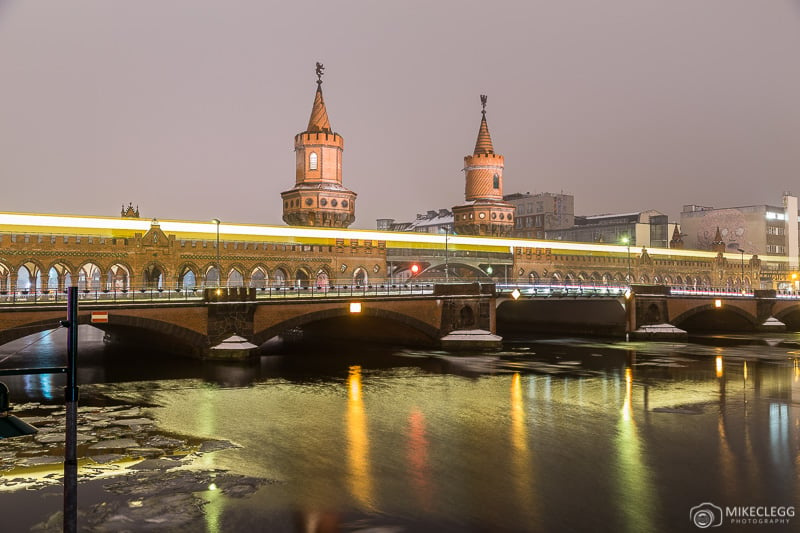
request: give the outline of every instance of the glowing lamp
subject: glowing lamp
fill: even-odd
[[[349,307],[349,311],[354,314],[361,313],[362,309],[362,305],[361,302],[350,302]]]

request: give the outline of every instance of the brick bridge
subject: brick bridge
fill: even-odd
[[[123,342],[152,343],[173,348],[197,357],[214,357],[213,347],[232,335],[238,335],[257,345],[296,328],[302,328],[304,333],[324,339],[351,338],[427,346],[438,346],[439,340],[449,332],[460,329],[482,329],[495,332],[494,284],[433,285],[427,293],[407,294],[363,294],[348,296],[332,294],[258,299],[256,289],[238,288],[206,289],[201,298],[161,302],[157,300],[119,301],[84,300],[79,302],[79,323],[92,325],[106,332],[109,338]],[[56,327],[66,314],[65,304],[17,303],[0,307],[0,344]],[[107,313],[107,322],[95,322],[98,313]],[[358,312],[351,308],[352,302],[361,304]]]
[[[531,295],[524,290],[517,300],[505,291],[496,298],[498,334],[562,333],[619,337],[630,333],[648,337],[642,332],[649,326],[668,324],[690,333],[715,332],[800,331],[800,298],[783,296],[779,297],[774,290],[757,290],[744,294],[727,291],[698,290],[694,291],[682,290],[660,285],[633,285],[628,293],[611,294],[565,286]]]

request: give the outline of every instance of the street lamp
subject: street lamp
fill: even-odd
[[[744,255],[745,251],[741,248],[737,248],[738,252],[740,252],[741,256],[741,291],[743,295],[745,292],[745,288],[744,267]]]
[[[627,278],[629,284],[631,284],[631,266],[630,243],[630,239],[627,235],[622,238],[622,243],[627,246],[627,267],[628,271]]]
[[[216,225],[216,264],[218,272],[218,286],[222,285],[221,284],[221,277],[220,254],[220,238],[219,234],[221,221],[219,219],[215,218],[210,221]]]

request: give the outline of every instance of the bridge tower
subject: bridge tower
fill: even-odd
[[[342,165],[343,139],[339,134],[332,131],[325,104],[321,87],[324,67],[321,63],[316,63],[317,87],[311,114],[307,129],[295,136],[296,168],[296,182],[294,188],[281,193],[283,201],[283,219],[288,225],[303,226],[348,227],[355,219],[355,204],[356,194],[342,185]]]
[[[464,158],[464,170],[466,174],[465,204],[453,207],[454,219],[454,229],[456,233],[473,235],[506,236],[513,230],[515,206],[503,200],[502,181],[504,159],[503,155],[495,154],[486,119],[486,95],[481,95],[482,117],[474,152]]]

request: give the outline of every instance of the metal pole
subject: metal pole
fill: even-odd
[[[68,288],[67,317],[68,338],[67,355],[67,383],[65,389],[66,420],[64,470],[64,514],[63,531],[72,533],[77,532],[77,408],[79,392],[76,377],[76,364],[78,344],[78,288],[74,286]]]
[[[630,245],[630,241],[628,241],[627,246],[628,271],[628,283],[630,284],[632,283],[631,274],[631,264]]]
[[[221,276],[220,253],[220,225],[221,221],[215,218],[211,221],[216,224],[216,261],[218,272],[218,287],[221,287]]]
[[[449,228],[445,227],[445,273],[446,283],[449,283],[449,268],[448,259],[449,251],[448,244]]]

